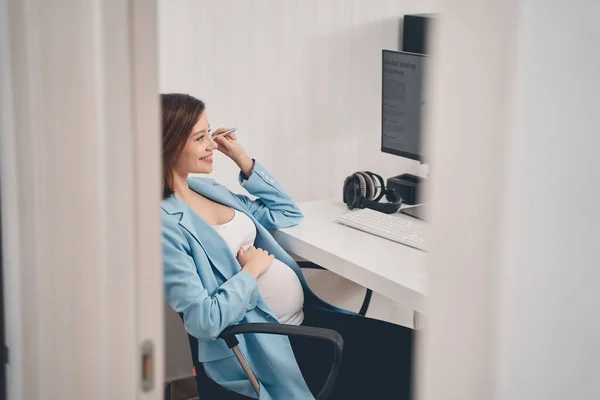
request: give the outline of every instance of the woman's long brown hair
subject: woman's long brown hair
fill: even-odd
[[[182,153],[188,138],[193,128],[197,123],[205,108],[205,104],[192,96],[185,94],[174,94],[161,94],[162,116],[162,138],[163,182],[163,199],[167,198],[173,194],[173,176],[172,169],[179,159]]]

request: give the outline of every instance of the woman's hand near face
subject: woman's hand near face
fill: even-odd
[[[215,141],[218,145],[218,150],[234,161],[246,176],[249,177],[252,172],[254,162],[248,155],[242,145],[237,140],[236,131],[228,135],[216,138]],[[214,136],[227,131],[229,128],[222,127],[211,133]]]

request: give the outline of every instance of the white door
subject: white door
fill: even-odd
[[[590,0],[567,1],[529,0],[442,0],[434,53],[434,93],[432,110],[433,246],[429,285],[428,323],[423,336],[419,364],[419,400],[527,400],[600,399],[600,340],[600,296],[598,288],[600,280],[600,199],[598,157],[600,145],[600,54],[599,1]]]
[[[156,6],[153,1],[129,0],[50,1],[46,0],[0,0],[2,125],[1,155],[2,237],[7,344],[9,348],[8,399],[160,399],[163,394],[162,272],[160,258],[160,147],[156,41]],[[144,352],[149,352],[142,367]]]

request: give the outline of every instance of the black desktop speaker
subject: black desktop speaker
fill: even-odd
[[[428,45],[429,35],[431,31],[431,28],[435,14],[421,14],[417,15],[405,15],[403,24],[402,51],[421,54],[430,54],[428,50]]]
[[[404,204],[413,205],[421,203],[422,189],[425,179],[411,174],[405,174],[388,178],[386,186],[389,190],[394,190],[403,200]]]

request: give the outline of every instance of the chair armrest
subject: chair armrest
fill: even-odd
[[[238,334],[256,333],[271,334],[291,336],[301,336],[330,341],[341,354],[343,347],[343,339],[337,331],[331,329],[314,327],[268,323],[249,323],[230,326],[223,330],[218,337],[226,341],[227,345],[231,348],[239,344],[234,336]]]
[[[333,345],[334,351],[334,360],[328,377],[320,392],[317,397],[317,400],[326,399],[330,394],[332,390],[340,368],[343,349],[343,338],[338,332],[330,329],[314,327],[266,323],[250,323],[231,326],[222,331],[218,338],[224,339],[230,349],[236,347],[239,343],[235,335],[253,333],[308,337],[328,341]]]

